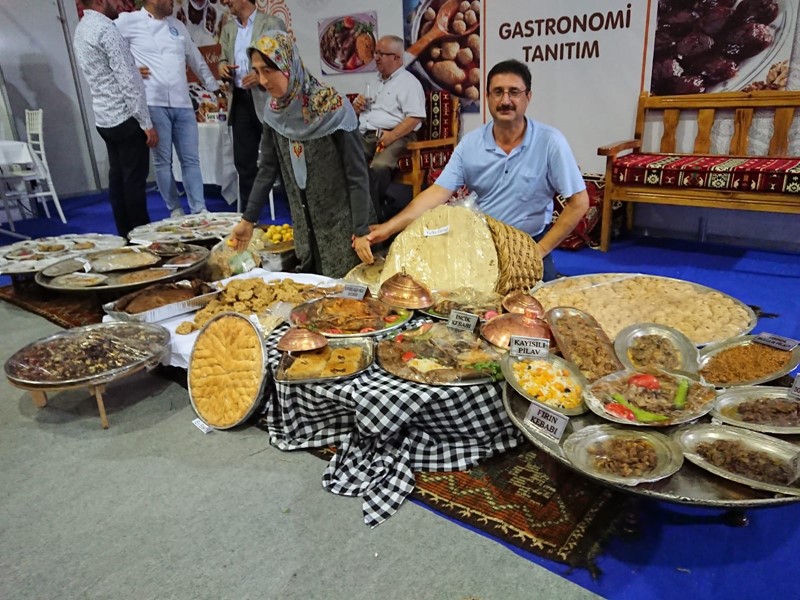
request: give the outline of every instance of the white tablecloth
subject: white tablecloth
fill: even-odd
[[[223,197],[230,204],[235,204],[238,196],[238,179],[233,160],[232,135],[227,123],[220,123],[198,123],[199,137],[199,150],[200,166],[204,184],[217,185],[221,187]],[[177,155],[173,148],[173,174],[177,181],[182,181],[181,167]]]
[[[194,319],[194,313],[186,313],[158,323],[156,324],[166,327],[170,333],[170,353],[162,359],[162,364],[188,369],[192,348],[200,331],[194,331],[189,334],[177,334],[176,329],[180,323]],[[324,276],[312,274],[303,274],[268,271],[258,268],[247,273],[222,280],[223,284],[234,279],[262,278],[265,282],[290,278],[298,283],[315,285],[334,281]],[[107,315],[103,317],[103,322],[109,322],[115,320]]]

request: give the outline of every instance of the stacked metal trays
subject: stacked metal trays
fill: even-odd
[[[127,235],[132,242],[186,242],[221,239],[230,234],[235,225],[239,223],[241,217],[240,213],[214,212],[170,218],[140,226],[135,228]]]
[[[200,246],[186,244],[188,251],[196,255],[197,259],[188,265],[171,268],[160,266],[174,259],[174,256],[160,256],[149,252],[143,246],[133,246],[86,253],[51,265],[36,274],[35,281],[43,287],[57,291],[76,292],[115,290],[128,290],[152,284],[181,278],[198,270],[208,260],[209,250]],[[96,273],[91,266],[93,260],[100,260],[113,255],[136,252],[145,253],[154,257],[148,266],[159,270],[156,277],[142,281],[128,282],[118,282],[117,278],[123,278],[134,271],[127,269],[118,269],[103,267],[103,273],[98,274],[98,279],[104,278],[98,284],[82,287],[63,285],[58,278],[64,275],[83,272],[90,274]],[[89,272],[85,271],[85,266],[89,266]],[[50,275],[46,273],[60,273],[57,275]]]
[[[74,256],[78,256],[87,252],[118,248],[123,246],[128,242],[125,238],[113,235],[88,233],[90,234],[68,234],[60,236],[53,236],[21,241],[5,247],[0,254],[0,274],[17,274],[36,273],[49,266]],[[63,249],[56,249],[61,245]]]
[[[800,362],[800,344],[791,350],[788,362],[781,368],[761,377],[753,378],[748,380],[738,381],[728,384],[720,384],[716,387],[743,386],[756,385],[772,381],[789,373],[797,367]],[[702,349],[699,356],[699,369],[702,370],[714,356],[725,350],[739,346],[751,345],[758,343],[754,341],[755,335],[747,335],[745,336],[735,337],[721,342],[709,345]]]
[[[170,334],[163,326],[140,323],[102,323],[66,330],[31,343],[20,349],[5,362],[6,375],[11,383],[24,387],[35,388],[55,388],[85,386],[116,380],[135,370],[156,365],[168,349]],[[109,358],[105,351],[101,357],[88,354],[92,349],[87,342],[91,340],[105,342],[119,352],[128,361],[110,368],[78,376],[55,378],[39,377],[23,374],[23,371],[47,373],[48,369],[48,360],[52,363],[49,367],[52,372],[71,358],[62,356],[51,356],[51,351],[65,345],[73,344],[85,354],[76,353],[72,360],[80,360],[91,369],[91,362]]]

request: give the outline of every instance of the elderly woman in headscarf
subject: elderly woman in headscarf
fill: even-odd
[[[336,278],[340,277],[369,256],[369,222],[372,218],[368,171],[358,131],[358,121],[351,104],[334,89],[321,83],[307,71],[291,38],[284,32],[270,31],[248,50],[251,67],[268,95],[264,113],[264,127],[261,142],[258,173],[241,222],[234,227],[231,237],[237,250],[246,249],[262,209],[279,172],[288,196],[294,229],[295,251],[300,261],[299,271],[317,273]]]

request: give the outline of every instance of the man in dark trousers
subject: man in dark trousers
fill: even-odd
[[[228,6],[232,17],[223,28],[220,39],[222,57],[219,64],[219,75],[228,83],[230,90],[228,123],[232,127],[234,163],[239,179],[239,195],[241,212],[245,211],[258,169],[257,165],[262,126],[261,121],[267,95],[258,88],[258,78],[250,69],[247,51],[266,32],[272,30],[286,31],[283,21],[273,16],[256,11],[255,0],[222,0],[223,4]]]
[[[157,144],[158,136],[150,119],[143,82],[127,44],[111,21],[118,16],[120,0],[80,0],[86,10],[76,29],[74,47],[77,61],[91,89],[97,130],[106,143],[109,162],[109,196],[117,229],[121,236],[126,236],[131,229],[150,222],[146,201],[146,181],[149,170],[149,149]]]

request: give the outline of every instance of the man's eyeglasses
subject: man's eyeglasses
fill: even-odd
[[[501,88],[495,88],[488,91],[492,98],[496,100],[500,100],[506,93],[512,99],[517,99],[529,91],[526,89],[511,88],[506,90]]]
[[[399,59],[399,54],[393,53],[387,53],[375,50],[374,54],[378,57],[385,57],[389,56],[398,57]]]

